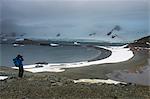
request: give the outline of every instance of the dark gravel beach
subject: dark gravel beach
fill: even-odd
[[[132,71],[132,72],[136,71],[140,67],[147,65],[148,51],[138,51],[140,52],[135,52],[135,56],[131,59],[129,61],[113,64],[108,64],[96,65],[84,67],[74,68],[68,69],[64,72],[58,73],[51,73],[47,72],[43,73],[34,73],[26,72],[25,71],[24,76],[21,80],[17,78],[18,72],[17,70],[12,69],[8,67],[0,67],[0,75],[6,75],[10,77],[4,81],[0,81],[0,93],[1,99],[54,99],[105,99],[149,99],[150,97],[150,86],[147,86],[129,83],[127,85],[119,84],[116,85],[112,84],[111,85],[107,84],[97,83],[99,84],[79,83],[76,84],[72,82],[75,79],[90,78],[105,79],[109,78],[105,75],[116,70],[123,70],[128,69]]]

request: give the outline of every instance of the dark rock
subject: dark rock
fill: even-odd
[[[60,82],[56,82],[54,83],[50,84],[53,86],[62,86],[64,84]]]

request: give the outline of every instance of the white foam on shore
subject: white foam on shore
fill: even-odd
[[[88,61],[81,62],[71,63],[65,63],[53,64],[41,65],[44,67],[36,67],[36,64],[30,65],[26,65],[25,64],[24,69],[27,71],[35,73],[38,72],[61,72],[65,71],[65,68],[70,68],[81,67],[93,65],[99,64],[110,63],[116,63],[126,61],[130,59],[134,56],[133,52],[128,48],[123,48],[127,45],[123,46],[117,47],[111,47],[97,46],[108,50],[109,50],[113,53],[108,57],[104,59],[93,61],[88,62]],[[12,67],[15,69],[17,69],[17,67]]]
[[[8,76],[0,76],[0,80],[4,80],[8,78]]]
[[[127,84],[127,83],[113,80],[109,79],[108,80],[98,79],[81,79],[77,80],[73,80],[75,84],[76,83],[82,83],[80,82],[89,83],[100,83],[113,84],[121,84],[119,83],[123,84]]]

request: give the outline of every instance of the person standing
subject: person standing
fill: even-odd
[[[23,64],[23,60],[24,62],[23,56],[22,56],[18,54],[16,58],[14,59],[13,60],[14,63],[17,68],[18,66],[19,70],[18,77],[22,78],[23,76],[24,71]]]

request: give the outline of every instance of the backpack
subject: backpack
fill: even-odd
[[[17,68],[18,66],[19,68],[19,63],[16,57],[15,59],[14,57],[13,62]]]

